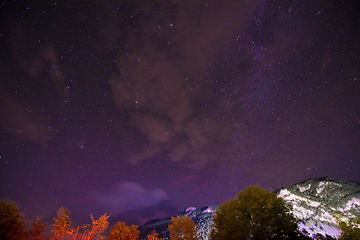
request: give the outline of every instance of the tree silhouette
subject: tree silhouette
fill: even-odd
[[[25,236],[24,227],[25,229],[25,223],[22,219],[23,215],[22,213],[18,213],[19,209],[16,205],[7,201],[1,201],[0,204],[0,240],[14,240],[23,239]]]
[[[296,239],[299,237],[298,228],[298,220],[294,218],[290,212],[290,208],[284,202],[282,198],[278,198],[275,193],[271,193],[267,190],[263,190],[258,186],[252,186],[237,194],[236,199],[230,199],[230,201],[221,205],[216,211],[213,217],[213,228],[210,234],[210,239],[215,240],[226,239],[230,240],[234,239],[238,240],[247,239]]]
[[[172,224],[168,227],[170,231],[170,239],[173,240],[189,239],[190,240],[198,240],[198,238],[196,235],[195,223],[187,216],[181,217],[181,219],[178,215],[177,218],[171,217],[172,221]]]

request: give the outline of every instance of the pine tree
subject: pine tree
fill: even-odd
[[[64,239],[65,236],[70,235],[71,235],[73,231],[72,230],[70,224],[71,226],[70,216],[69,218],[70,211],[63,207],[62,207],[58,210],[57,214],[57,218],[54,219],[55,223],[53,225],[52,234],[55,240],[60,240]]]
[[[37,221],[32,223],[32,229],[27,232],[31,240],[45,240],[45,237],[44,239],[43,234],[45,231],[46,224],[41,223],[40,218],[37,218]]]

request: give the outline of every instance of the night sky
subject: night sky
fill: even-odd
[[[360,182],[360,3],[356,1],[285,1],[281,0],[191,1],[9,1],[0,4],[0,198],[16,201],[27,219],[34,221],[37,215],[50,225],[61,205],[69,209],[74,226],[90,222],[90,213],[96,218],[105,213],[111,214],[110,225],[120,221],[140,225],[148,220],[178,213],[190,206],[198,207],[218,205],[250,185],[258,185],[271,191],[312,178],[327,176]]]

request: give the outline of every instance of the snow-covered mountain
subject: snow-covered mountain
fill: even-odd
[[[294,216],[300,219],[299,229],[306,235],[315,239],[316,234],[327,235],[335,238],[341,233],[336,227],[334,214],[339,213],[343,214],[344,218],[349,217],[351,218],[360,213],[360,184],[355,182],[345,182],[335,178],[325,177],[312,179],[286,187],[280,189],[275,192],[279,197],[283,197],[284,201],[292,205]],[[198,208],[190,207],[177,215],[182,216],[186,215],[195,221],[197,233],[202,239],[207,240],[210,233],[213,213],[217,208],[216,206]],[[169,234],[168,227],[171,223],[171,217],[156,219],[150,221],[139,227],[141,239],[146,239],[147,234],[155,229],[163,239],[169,239]]]
[[[334,178],[325,177],[323,178],[310,179],[304,182],[298,183],[286,188],[282,188],[276,191],[277,195],[293,206],[293,214],[302,221],[299,226],[300,230],[305,230],[312,236],[317,233],[330,235],[336,237],[341,233],[336,227],[336,222],[334,216],[334,214],[340,213],[347,217],[351,218],[360,213],[360,184],[355,182],[347,182]]]

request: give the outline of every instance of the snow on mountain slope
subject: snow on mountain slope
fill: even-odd
[[[213,213],[218,207],[212,206],[210,207],[203,207],[201,208],[189,207],[179,214],[180,217],[187,216],[194,221],[196,225],[197,235],[202,239],[208,239],[208,236],[211,230],[212,219]],[[154,230],[158,233],[161,238],[165,240],[169,239],[170,233],[168,229],[168,225],[172,224],[171,220],[172,217],[164,218],[153,220],[151,220],[143,225],[139,227],[140,233],[140,239],[146,239],[147,234]]]
[[[280,189],[274,192],[280,197],[283,198],[285,202],[291,205],[294,216],[300,219],[299,229],[306,235],[314,239],[317,233],[324,236],[328,235],[335,238],[339,236],[340,232],[337,227],[334,214],[344,214],[344,219],[353,217],[357,214],[360,214],[360,184],[355,182],[347,182],[334,178],[325,177],[323,178],[310,179],[304,182],[298,183],[288,187]],[[195,223],[198,236],[205,240],[207,240],[210,233],[213,213],[218,208],[213,206],[200,208],[190,207],[177,215],[182,216],[188,215]],[[168,225],[171,224],[171,217],[165,218],[152,220],[139,227],[141,238],[145,240],[148,233],[155,229],[163,239],[169,239]]]
[[[339,236],[340,232],[337,228],[336,221],[334,215],[337,214],[343,214],[345,218],[351,218],[360,213],[360,184],[353,182],[345,182],[335,178],[324,177],[326,178],[322,178],[310,179],[304,182],[296,184],[286,188],[282,188],[276,191],[277,195],[282,198],[288,203],[292,205],[294,215],[301,220],[301,224],[299,226],[300,230],[305,230],[308,232],[308,236],[314,237],[315,234],[319,233],[325,236],[326,234],[335,237]]]

